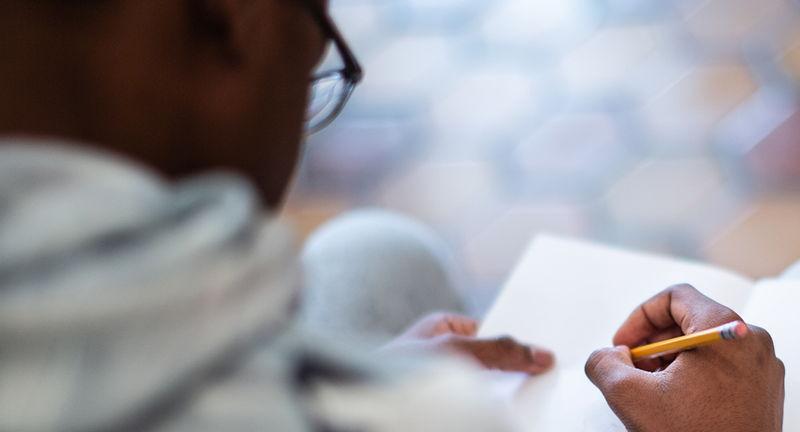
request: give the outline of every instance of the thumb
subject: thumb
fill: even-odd
[[[585,364],[585,373],[591,381],[606,397],[613,396],[623,396],[625,392],[638,393],[637,389],[641,386],[647,384],[650,378],[649,374],[636,368],[632,361],[629,348],[624,346],[603,349],[593,352]]]
[[[642,419],[652,418],[655,414],[663,412],[663,407],[651,396],[657,393],[658,383],[653,374],[636,368],[632,362],[629,348],[624,346],[613,348],[608,348],[595,351],[589,358],[585,367],[586,374],[592,382],[602,393],[608,404],[621,421],[625,424],[627,430],[644,430]]]

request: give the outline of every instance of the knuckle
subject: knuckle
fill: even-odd
[[[765,350],[770,353],[774,353],[774,342],[772,337],[769,332],[762,328],[758,326],[750,325],[749,328],[755,340],[759,341],[761,347]]]
[[[699,292],[693,285],[686,283],[682,283],[680,284],[673,285],[666,289],[670,292],[677,294],[681,294],[690,293],[694,294]]]
[[[591,378],[595,376],[600,364],[608,353],[609,349],[605,348],[597,350],[591,353],[585,364],[584,369],[587,376]]]
[[[776,359],[777,366],[781,379],[785,378],[786,372],[786,368],[784,363],[781,359],[777,358]]]
[[[702,308],[695,310],[688,314],[691,318],[691,322],[695,324],[690,328],[690,332],[707,329],[736,321],[741,321],[742,319],[738,314],[729,308],[710,299],[709,302]]]
[[[504,351],[508,351],[512,350],[518,346],[518,344],[515,339],[510,336],[502,336],[496,339],[495,338],[495,343],[498,348]]]

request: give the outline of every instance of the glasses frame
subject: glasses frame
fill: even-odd
[[[312,87],[317,81],[341,76],[345,81],[342,95],[331,112],[321,121],[316,125],[309,124],[308,133],[313,134],[327,127],[340,115],[351,96],[356,86],[363,80],[364,74],[363,69],[328,12],[321,4],[319,0],[302,0],[312,17],[320,28],[325,39],[333,42],[333,46],[339,53],[344,64],[343,69],[336,70],[315,74],[311,79]]]

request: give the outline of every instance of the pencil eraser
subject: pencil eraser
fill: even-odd
[[[746,324],[744,322],[738,321],[735,326],[734,331],[736,338],[741,338],[745,336],[748,332],[748,328]]]

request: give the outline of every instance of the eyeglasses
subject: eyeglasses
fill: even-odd
[[[326,63],[322,62],[322,69],[317,71],[312,77],[310,94],[306,117],[306,130],[309,135],[320,131],[332,123],[342,111],[357,84],[363,79],[363,71],[357,60],[328,13],[320,4],[318,0],[304,0],[313,18],[320,27],[325,37],[332,42],[341,59],[343,67],[331,70],[325,70]]]

